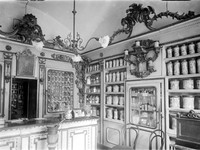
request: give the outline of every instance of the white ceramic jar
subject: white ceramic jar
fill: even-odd
[[[179,80],[171,80],[170,83],[170,89],[175,90],[179,89]]]
[[[194,109],[194,96],[184,96],[183,99],[183,108],[188,109]]]
[[[178,46],[174,47],[174,55],[175,57],[180,56],[179,50],[179,46],[177,45]]]
[[[172,57],[172,48],[170,47],[168,48],[167,49],[167,57],[170,58]]]
[[[192,79],[185,79],[187,80],[183,80],[183,89],[194,89],[194,80]]]
[[[184,43],[181,47],[181,54],[182,56],[187,55],[187,47]]]
[[[118,105],[119,101],[119,97],[117,95],[113,97],[113,105]]]
[[[180,108],[180,97],[178,96],[172,96],[170,99],[170,107],[173,108]]]
[[[110,94],[108,97],[107,95],[106,104],[110,104],[108,105],[112,104],[112,96]]]

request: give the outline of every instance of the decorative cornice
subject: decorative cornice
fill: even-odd
[[[55,54],[55,53],[50,56],[55,60],[61,61],[68,62],[72,64],[73,61],[71,57],[66,55],[59,54]]]

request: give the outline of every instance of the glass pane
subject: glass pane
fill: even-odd
[[[130,115],[131,113],[130,121],[134,124],[150,128],[156,128],[157,116],[157,111],[156,92],[156,88],[151,86],[152,87],[132,87],[130,90],[130,111],[131,109]]]

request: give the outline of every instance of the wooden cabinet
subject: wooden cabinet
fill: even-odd
[[[179,42],[175,42],[164,46],[165,57],[166,77],[166,122],[167,142],[168,148],[175,143],[175,139],[177,135],[177,121],[176,117],[177,113],[182,112],[188,112],[193,109],[196,113],[200,113],[200,84],[199,86],[200,80],[200,38],[194,38],[192,39],[187,39]]]

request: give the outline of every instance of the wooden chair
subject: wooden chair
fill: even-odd
[[[155,130],[150,134],[149,141],[149,150],[153,150],[151,149],[156,150],[162,150],[164,146],[165,140],[165,134],[162,130],[158,129],[156,130]]]
[[[138,137],[139,133],[139,129],[138,126],[134,127],[133,124],[129,123],[130,124],[126,124],[123,128],[122,131],[123,135],[122,133],[122,139],[125,141],[123,141],[125,145],[117,145],[111,148],[111,150],[135,150]],[[129,138],[129,146],[124,146],[126,145],[126,141],[125,139],[126,133],[130,135]],[[135,137],[133,141],[130,140],[132,140],[130,136],[132,135],[132,132],[130,131],[133,131],[135,135]],[[127,132],[128,131],[130,132]]]

